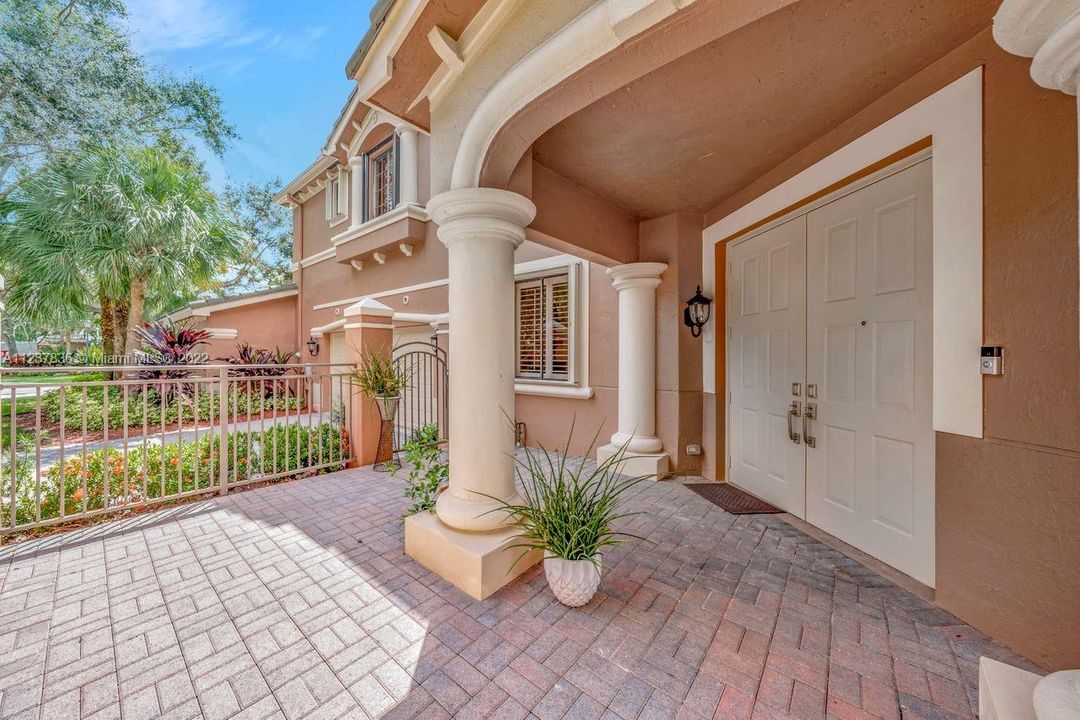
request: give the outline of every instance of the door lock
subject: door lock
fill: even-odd
[[[796,397],[801,397],[802,393],[802,384],[798,382],[794,382],[792,385],[792,395]]]
[[[817,418],[817,404],[808,402],[805,407],[805,411],[803,415],[803,434],[807,447],[812,448],[816,448],[816,437],[810,434],[810,421]]]

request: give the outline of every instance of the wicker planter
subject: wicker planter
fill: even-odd
[[[378,396],[374,398],[380,413],[381,421],[380,433],[374,468],[381,470],[391,469],[395,465],[394,458],[394,419],[400,403],[400,396]]]
[[[570,560],[554,557],[545,552],[544,569],[546,578],[555,596],[561,603],[570,607],[579,607],[588,603],[596,592],[600,583],[601,575],[602,555],[598,555],[592,560]]]
[[[385,422],[393,422],[401,400],[400,396],[379,396],[374,398],[380,412],[381,419]]]

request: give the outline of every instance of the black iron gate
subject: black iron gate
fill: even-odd
[[[394,439],[394,452],[401,450],[417,431],[427,425],[436,425],[439,429],[440,439],[447,438],[448,414],[448,364],[445,350],[437,345],[437,336],[433,336],[431,342],[409,342],[396,347],[393,354],[395,367],[404,372],[409,381],[401,394],[401,401],[395,418]]]

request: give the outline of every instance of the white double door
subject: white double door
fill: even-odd
[[[729,247],[728,366],[730,449],[729,481],[767,500],[928,585],[934,584],[934,433],[932,427],[932,233],[931,162],[929,158]]]

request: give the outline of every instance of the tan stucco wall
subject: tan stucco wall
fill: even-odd
[[[997,47],[987,29],[821,138],[707,214],[707,226],[973,69],[984,65],[984,329],[986,343],[1005,346],[1006,375],[984,380],[984,440],[938,433],[937,449],[937,601],[941,606],[1049,669],[1080,666],[1080,403],[1077,223],[1077,135],[1075,98],[1038,88],[1029,77],[1029,61],[1008,55]],[[723,411],[714,396],[712,420]]]
[[[285,352],[299,350],[295,334],[295,321],[297,302],[296,295],[216,311],[212,309],[209,318],[199,318],[198,327],[237,329],[238,337],[231,340],[213,339],[203,348],[212,361],[221,358],[235,357],[237,343],[248,342],[258,348],[272,349],[276,347]]]

